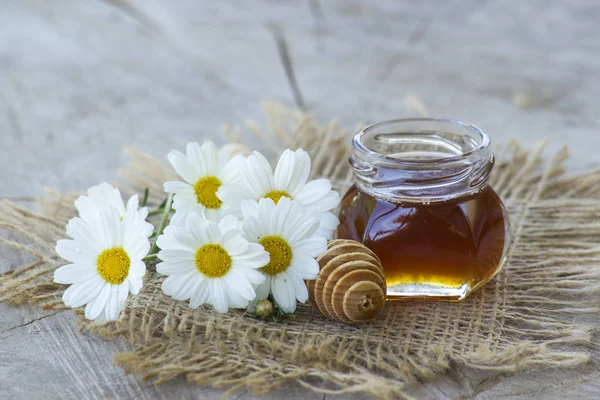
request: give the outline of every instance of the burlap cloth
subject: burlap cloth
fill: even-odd
[[[308,305],[299,306],[295,317],[278,322],[256,320],[240,310],[219,315],[206,306],[192,311],[186,302],[175,301],[160,292],[162,277],[150,273],[141,294],[130,298],[117,324],[90,323],[79,316],[83,328],[111,336],[122,335],[130,345],[130,352],[115,355],[115,362],[127,371],[163,382],[183,374],[190,381],[235,391],[249,386],[255,393],[267,393],[291,381],[322,393],[364,392],[379,398],[407,397],[406,388],[417,379],[429,380],[455,366],[465,366],[492,371],[515,371],[535,366],[574,367],[591,361],[585,347],[593,344],[593,327],[574,322],[574,315],[598,312],[600,281],[600,171],[564,178],[561,163],[568,156],[565,149],[546,162],[541,156],[541,147],[526,150],[514,142],[497,153],[498,164],[490,181],[508,208],[515,240],[505,268],[494,280],[462,303],[409,301],[388,303],[381,317],[371,325],[352,327],[323,319]],[[52,272],[63,263],[54,252],[55,241],[65,237],[64,226],[76,213],[72,203],[75,195],[49,194],[40,200],[37,212],[32,212],[5,201],[0,204],[0,227],[20,234],[23,240],[3,242],[32,255],[32,262],[0,277],[0,301],[12,304],[32,304],[45,309],[64,309],[61,299],[65,287],[52,282]],[[329,177],[341,193],[349,187],[351,176],[347,162],[350,150],[349,134],[338,129],[335,122],[321,127],[307,117],[271,103],[267,105],[268,129],[263,132],[252,122],[245,142],[253,148],[272,149],[271,160],[284,148],[305,148],[313,158],[313,177]],[[171,170],[164,162],[132,149],[130,164],[121,171],[121,188],[138,193],[150,188],[150,207],[163,201],[162,183],[174,177]],[[240,129],[227,129],[227,138],[234,143],[241,139]]]

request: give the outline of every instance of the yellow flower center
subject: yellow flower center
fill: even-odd
[[[211,278],[217,278],[226,275],[232,265],[232,261],[231,257],[221,245],[217,244],[207,244],[197,250],[195,258],[196,267],[204,276]]]
[[[100,276],[107,282],[113,284],[120,284],[124,282],[128,275],[131,262],[129,256],[122,247],[116,247],[105,250],[98,256],[97,263],[97,270]]]
[[[275,275],[286,270],[291,263],[292,257],[292,250],[289,244],[285,240],[278,236],[266,236],[259,241],[259,242],[270,255],[270,259],[269,263],[261,268],[262,271],[270,275]]]
[[[208,176],[206,177],[200,178],[194,186],[194,188],[197,198],[198,203],[203,205],[207,208],[213,209],[217,209],[221,207],[222,202],[216,195],[217,191],[222,184],[218,178],[214,176]]]
[[[291,197],[287,192],[279,190],[273,190],[264,195],[263,198],[269,198],[273,200],[276,205],[279,201],[282,197],[286,197],[291,199]]]

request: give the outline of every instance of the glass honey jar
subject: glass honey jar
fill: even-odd
[[[460,301],[494,277],[504,263],[510,239],[510,231],[507,213],[499,197],[487,183],[494,163],[489,137],[477,127],[452,120],[432,119],[403,119],[373,124],[355,135],[350,163],[354,173],[355,183],[344,196],[341,204],[338,237],[359,241],[376,253],[381,260],[386,278],[388,299],[424,298]]]

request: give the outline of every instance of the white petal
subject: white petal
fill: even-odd
[[[268,230],[271,225],[271,220],[276,210],[276,206],[273,200],[269,198],[261,198],[258,203],[257,214],[256,218],[258,222],[262,224],[263,227],[267,227]],[[267,231],[262,234],[270,234],[273,232]]]
[[[220,313],[224,313],[228,311],[229,306],[227,301],[228,297],[226,291],[223,280],[221,279],[211,279],[211,298],[212,304],[215,310]]]
[[[208,240],[208,243],[221,243],[221,238],[222,236],[217,223],[212,221],[207,221],[206,225],[204,227],[204,232],[205,236]]]
[[[198,203],[197,197],[195,193],[190,193],[186,192],[180,192],[174,195],[172,207],[178,212],[188,213],[195,212],[201,212],[205,209],[204,205]]]
[[[339,220],[335,214],[329,212],[325,212],[320,214],[318,218],[320,222],[319,227],[313,236],[319,236],[323,237],[328,240],[332,239],[334,231],[336,230],[339,225]]]
[[[182,245],[184,249],[190,249],[190,251],[195,251],[204,244],[207,242],[201,242],[194,236],[189,231],[189,227],[185,230],[178,230],[174,232],[173,236],[177,242]]]
[[[189,303],[190,308],[195,309],[201,305],[207,303],[209,299],[210,293],[209,287],[210,283],[208,279],[203,279],[197,281],[194,287],[192,296],[190,300],[190,305]]]
[[[276,189],[285,191],[294,197],[299,193],[306,183],[310,173],[311,163],[309,155],[304,150],[300,149],[294,152],[288,149],[282,155],[275,170],[274,185]]]
[[[304,280],[296,270],[292,268],[287,268],[286,272],[292,283],[293,284],[296,297],[297,300],[304,303],[308,300],[308,290]]]
[[[172,275],[168,277],[163,281],[162,288],[163,292],[177,300],[186,300],[191,298],[196,281],[204,279],[200,273],[196,269],[189,272],[184,274]]]
[[[242,231],[246,239],[251,242],[258,242],[265,234],[264,229],[260,229],[262,224],[257,217],[247,217],[242,222]]]
[[[162,249],[181,249],[186,250],[191,252],[195,252],[196,248],[196,244],[190,246],[187,240],[185,244],[179,241],[178,238],[184,234],[178,232],[177,228],[172,229],[166,229],[164,234],[159,236],[157,240],[158,246]]]
[[[168,158],[170,162],[179,176],[189,183],[193,185],[197,182],[200,177],[197,171],[184,154],[176,150],[174,150],[169,153]]]
[[[126,281],[122,284],[118,285],[117,295],[118,295],[119,312],[123,310],[125,301],[127,300],[129,293],[129,286]]]
[[[227,275],[223,277],[224,283],[227,291],[229,307],[234,308],[246,308],[251,300],[254,300],[256,294],[254,288],[243,275],[233,270],[231,270]]]
[[[218,166],[217,153],[217,149],[213,142],[207,141],[200,146],[198,143],[190,143],[187,145],[186,152],[191,163],[195,168],[200,177],[211,176],[216,175]]]
[[[75,200],[74,204],[79,213],[80,217],[86,220],[93,220],[99,210],[99,208],[95,205],[94,205],[90,198],[86,196],[81,196]]]
[[[143,286],[144,280],[143,282],[143,278],[136,278],[134,279],[130,277],[127,281],[129,286],[129,290],[132,294],[137,295],[140,291]]]
[[[163,184],[164,192],[177,194],[182,193],[186,193],[191,195],[195,195],[194,188],[191,184],[178,181],[168,181]]]
[[[123,299],[123,303],[119,304],[120,299],[119,296],[119,287],[124,286],[127,288],[126,284],[124,285],[110,285],[110,293],[108,296],[108,300],[104,309],[104,316],[107,321],[116,321],[119,316],[119,311],[121,311],[121,307],[127,298],[127,291],[125,291],[125,299]]]
[[[105,315],[106,319],[110,321],[114,321],[118,319],[118,316],[123,307],[126,300],[128,296],[128,287],[127,283],[119,285],[111,285],[111,291],[108,302],[105,307]]]
[[[68,264],[59,268],[54,271],[54,282],[62,284],[73,284],[91,279],[97,276],[97,269],[93,265],[85,264]]]
[[[229,308],[247,308],[250,302],[250,301],[243,298],[237,290],[229,286],[226,286],[227,302]]]
[[[187,250],[177,249],[165,249],[158,252],[158,257],[162,260],[167,262],[176,261],[188,261],[193,262],[196,253]]]
[[[241,255],[249,251],[249,245],[248,241],[241,236],[238,231],[238,233],[234,235],[228,235],[222,238],[222,244],[223,248],[227,251],[229,255],[233,257],[236,256]]]
[[[225,146],[223,146],[217,150],[217,166],[220,172],[220,170],[221,170],[230,162],[233,157],[232,153],[229,147]]]
[[[287,231],[287,235],[288,243],[295,244],[303,239],[311,236],[315,233],[319,226],[319,220],[312,217],[305,213],[302,221],[295,225],[294,224],[293,229]],[[288,226],[290,229],[292,226]]]
[[[260,270],[237,265],[233,264],[230,270],[238,272],[241,274],[254,286],[261,284],[266,280],[265,275]]]
[[[256,217],[257,215],[258,204],[259,203],[254,200],[250,199],[246,199],[241,202],[241,210],[244,220],[245,218]]]
[[[245,166],[241,171],[245,179],[247,185],[251,188],[254,195],[252,198],[256,199],[273,190],[273,173],[268,161],[261,153],[254,151],[248,158]]]
[[[124,227],[124,235],[129,234],[126,232],[135,232],[136,235],[139,235],[146,239],[150,237],[154,231],[154,226],[145,220],[145,216],[147,216],[147,208],[144,207],[136,211],[128,211],[126,215],[122,219],[122,224]]]
[[[331,190],[331,183],[326,179],[318,179],[307,183],[294,198],[294,199],[299,201],[309,210],[316,212],[330,211],[339,205],[340,199],[339,193]]]
[[[205,280],[205,278],[200,274],[196,272],[188,273],[188,278],[180,282],[180,286],[177,293],[172,297],[178,300],[184,300],[191,299],[194,293],[194,290],[197,285],[199,281]]]
[[[104,309],[109,299],[111,288],[111,283],[105,283],[102,288],[99,294],[91,301],[87,305],[85,309],[85,317],[90,320],[95,320],[100,314]]]
[[[65,233],[77,241],[77,243],[83,251],[93,254],[98,254],[106,248],[101,242],[101,241],[92,230],[91,223],[80,218],[73,218],[68,222]]]
[[[55,249],[58,255],[64,259],[76,263],[94,263],[98,255],[97,251],[94,251],[87,246],[81,245],[79,241],[63,239],[58,241]]]
[[[157,264],[156,267],[157,272],[163,275],[175,275],[182,274],[186,273],[195,269],[195,265],[194,258],[190,257],[189,259],[185,260],[176,260],[178,261],[171,260],[162,262]]]
[[[248,280],[244,274],[237,269],[231,269],[228,273],[224,278],[226,284],[230,292],[234,292],[246,300],[245,304],[241,305],[233,306],[237,308],[246,307],[249,301],[253,300],[256,296],[255,290],[253,286]],[[254,270],[250,271],[260,274],[260,273]]]
[[[225,211],[227,207],[222,205],[221,207],[217,209],[205,208],[203,211],[205,218],[210,221],[216,222],[218,223],[221,219],[224,214],[225,216]]]
[[[256,269],[264,266],[269,263],[270,258],[269,254],[261,245],[254,243],[250,243],[246,252],[242,254],[238,255],[231,255],[233,265],[238,265],[243,266],[248,268],[252,268]]]
[[[294,232],[296,232],[299,225],[306,224],[307,220],[311,220],[315,217],[311,213],[307,213],[302,205],[299,201],[286,198],[282,198],[277,205],[276,209],[272,214],[285,214],[278,218],[282,219],[279,223],[276,234],[285,238],[291,239]]]
[[[109,207],[99,212],[99,224],[94,232],[102,245],[103,249],[123,246],[123,226],[121,223],[121,216],[114,207]]]
[[[150,223],[136,217],[129,213],[123,218],[123,234],[124,242],[127,242],[128,240],[136,241],[140,240],[145,243],[154,231],[154,226]]]
[[[113,299],[113,288],[117,285],[110,285],[109,294],[105,306],[97,318],[96,316],[96,320],[101,321],[110,321],[112,316],[116,312],[111,312],[112,309],[117,307],[116,301],[119,299],[115,292],[115,295]],[[112,304],[112,308],[110,303],[113,302],[116,304]]]
[[[294,255],[290,267],[296,270],[304,280],[311,280],[316,279],[317,275],[319,271],[319,265],[317,261],[313,258],[309,256],[305,255]]]
[[[293,283],[290,277],[284,272],[282,272],[273,277],[271,281],[271,291],[275,300],[280,308],[287,313],[293,313],[296,308],[296,296]]]
[[[148,216],[148,209],[147,207],[143,207],[136,211],[138,212],[137,217],[137,218],[141,220],[145,220]]]
[[[256,291],[256,299],[258,300],[262,300],[267,299],[267,298],[271,291],[271,280],[272,280],[271,276],[269,276],[265,275],[265,281],[257,286]]]
[[[186,226],[191,225],[197,225],[202,223],[207,222],[207,220],[204,216],[203,213],[199,213],[195,212],[189,214],[186,219]]]
[[[267,299],[270,292],[271,284],[271,278],[269,275],[265,275],[265,281],[256,287],[256,295],[255,299],[250,302],[248,306],[248,311],[253,312],[255,311],[255,306],[258,301]]]
[[[285,191],[288,190],[288,184],[292,179],[294,175],[295,171],[295,156],[293,151],[287,148],[282,154],[279,159],[274,172],[274,186],[276,189]]]
[[[88,196],[91,202],[95,207],[100,208],[108,206],[112,206],[116,208],[119,215],[124,215],[126,210],[119,190],[108,183],[104,182],[88,189]]]
[[[292,207],[294,202],[290,199],[286,197],[282,197],[271,213],[268,228],[268,232],[273,235],[277,235],[281,236],[293,225],[294,215],[294,207]],[[299,204],[296,205],[300,206]]]
[[[322,237],[311,236],[313,237],[306,238],[296,242],[292,248],[293,254],[301,254],[315,258],[319,256],[325,252],[327,248],[327,240]]]
[[[99,276],[86,281],[75,284],[66,289],[62,297],[63,300],[66,306],[75,308],[79,307],[88,303],[92,300],[99,294],[103,287],[105,282]]]
[[[217,190],[216,195],[223,203],[223,206],[227,207],[228,211],[238,217],[241,217],[241,213],[240,206],[242,201],[246,199],[255,198],[256,195],[253,190],[248,188],[245,184],[224,184]]]
[[[241,157],[236,157],[232,158],[232,154],[228,149],[224,147],[219,150],[218,159],[219,157],[219,172],[218,177],[224,185],[227,184],[239,184],[242,180],[240,171],[245,162],[245,158]]]
[[[127,212],[134,211],[138,210],[139,204],[139,198],[137,194],[132,196],[131,196],[127,202],[126,210]]]
[[[151,235],[154,228],[151,224],[141,220],[133,221],[128,220],[124,225],[123,242],[122,246],[132,259],[145,257],[150,249],[150,244],[148,237]]]
[[[140,279],[144,277],[146,273],[146,264],[142,261],[139,259],[137,260],[132,260],[128,276],[128,279]]]
[[[296,194],[295,199],[298,200],[303,200],[303,204],[309,204],[320,200],[326,196],[330,192],[332,188],[331,182],[327,179],[322,178],[320,179],[316,179],[309,182],[304,186],[300,192]]]
[[[187,218],[189,215],[189,213],[177,211],[171,218],[169,222],[169,226],[172,227],[185,227],[185,222]]]
[[[229,231],[239,231],[241,228],[241,222],[238,218],[233,215],[226,215],[218,222],[218,226],[220,230],[223,234]]]
[[[217,224],[211,221],[207,221],[201,218],[197,215],[194,215],[188,219],[186,223],[186,227],[188,231],[193,237],[197,245],[201,245],[209,243],[217,243],[220,238],[220,233]],[[216,236],[216,242],[214,237],[214,236]]]

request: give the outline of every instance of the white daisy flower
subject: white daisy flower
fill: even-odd
[[[266,276],[266,281],[256,289],[256,300],[264,300],[271,293],[279,306],[284,312],[291,313],[296,310],[296,301],[305,302],[308,298],[308,292],[304,280],[311,280],[316,278],[319,271],[319,266],[315,258],[326,251],[327,241],[324,237],[315,235],[319,225],[319,221],[307,212],[298,201],[293,201],[286,197],[282,197],[277,204],[270,198],[260,200],[258,204],[250,200],[244,201],[242,206],[244,217],[242,224],[242,229],[246,238],[251,242],[259,243],[270,254],[270,261],[259,270]]]
[[[88,189],[87,196],[81,196],[75,200],[74,204],[79,213],[79,215],[82,219],[90,221],[95,217],[98,211],[111,206],[115,208],[118,212],[120,217],[122,218],[129,213],[142,220],[146,219],[149,211],[144,207],[138,210],[139,202],[138,195],[131,196],[125,204],[118,189],[105,182]]]
[[[217,197],[216,193],[221,187],[236,184],[238,180],[238,176],[231,154],[227,148],[218,149],[213,142],[206,142],[201,145],[197,143],[188,143],[185,155],[177,150],[171,151],[167,157],[178,174],[185,182],[171,181],[165,183],[163,188],[166,192],[174,194],[173,207],[176,211],[176,221],[185,221],[187,215],[193,212],[204,215],[211,220],[217,220],[228,213],[228,207]]]
[[[229,185],[220,187],[216,194],[218,198],[222,200],[224,205],[228,206],[231,212],[237,215],[241,214],[240,204],[242,200],[247,199],[258,201],[262,198],[270,198],[277,204],[281,198],[285,197],[300,202],[306,211],[316,215],[319,221],[318,234],[328,239],[333,236],[333,232],[339,224],[339,219],[330,211],[338,206],[340,199],[339,193],[333,190],[330,180],[324,179],[318,179],[308,182],[311,166],[311,161],[307,152],[301,149],[294,151],[288,149],[281,156],[274,171],[265,157],[260,152],[254,152],[246,159],[240,156],[236,157],[238,163],[238,172],[241,178],[240,185]]]
[[[172,227],[158,238],[158,244],[161,249],[157,257],[163,261],[157,265],[157,272],[167,276],[162,285],[163,292],[177,300],[190,300],[190,308],[197,308],[202,304],[211,304],[217,312],[225,313],[230,308],[245,308],[256,296],[255,287],[266,280],[257,269],[269,262],[269,254],[257,243],[250,243],[242,237],[237,218],[231,215],[223,217],[219,223],[205,219],[196,213],[187,216],[185,227]]]
[[[128,213],[122,216],[117,208],[111,206],[102,208],[90,220],[79,218],[71,219],[66,228],[67,235],[73,239],[58,240],[55,252],[70,263],[57,269],[54,273],[54,282],[72,285],[64,291],[63,300],[66,305],[74,308],[86,305],[85,312],[86,319],[116,320],[129,293],[136,294],[141,290],[146,267],[142,260],[147,254],[150,248],[149,237],[153,231],[153,226],[133,214]]]

